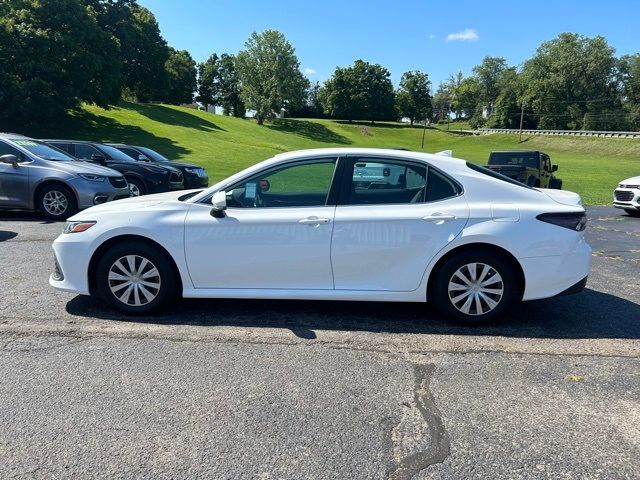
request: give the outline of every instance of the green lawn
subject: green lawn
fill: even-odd
[[[325,120],[279,120],[260,127],[254,121],[227,117],[174,106],[124,103],[107,111],[96,107],[87,107],[68,121],[24,133],[37,137],[86,139],[129,143],[143,145],[156,149],[170,158],[194,162],[207,168],[212,181],[218,180],[277,153],[299,149],[334,146],[401,147],[420,151],[422,128],[405,124],[385,122],[374,125]],[[456,156],[484,165],[491,150],[518,149],[540,149],[548,153],[559,166],[558,174],[564,181],[564,188],[581,193],[586,204],[608,204],[617,182],[631,176],[640,175],[640,140],[566,137],[530,137],[519,145],[517,135],[497,134],[471,137],[454,135],[440,130],[430,129],[426,131],[425,152],[434,152],[451,149]]]

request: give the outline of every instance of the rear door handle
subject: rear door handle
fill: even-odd
[[[457,218],[453,215],[446,215],[439,213],[433,213],[435,214],[428,215],[424,217],[422,217],[422,221],[423,220],[439,224],[441,224],[445,222],[454,220]]]
[[[304,219],[299,220],[299,224],[311,226],[318,226],[322,224],[326,224],[330,223],[330,219],[328,218],[309,217]]]

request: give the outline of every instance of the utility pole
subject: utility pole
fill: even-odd
[[[421,150],[425,149],[424,148],[425,135],[426,131],[427,119],[423,120],[423,128],[422,137]]]
[[[520,124],[519,135],[519,143],[523,142],[522,141],[523,120],[524,112],[524,101],[523,99],[521,106]]]

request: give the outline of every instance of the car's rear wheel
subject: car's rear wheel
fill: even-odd
[[[630,209],[624,209],[625,212],[629,215],[635,217],[640,217],[640,210]]]
[[[466,324],[478,324],[494,320],[508,310],[518,298],[519,286],[516,273],[510,263],[500,255],[488,250],[480,249],[474,249],[467,252],[462,252],[448,259],[441,267],[436,274],[434,288],[432,289],[433,299],[438,310],[450,318]]]
[[[176,274],[170,261],[159,248],[140,242],[115,247],[107,251],[100,260],[96,269],[98,292],[109,303],[119,309],[129,313],[145,313],[160,309],[176,298],[177,294],[177,287]]]
[[[77,204],[74,194],[67,188],[61,185],[53,184],[44,187],[38,194],[37,201],[37,208],[47,217],[56,220],[64,220],[73,215],[78,211]]]
[[[130,195],[134,197],[144,195],[146,194],[146,189],[142,181],[134,178],[127,178],[127,183],[128,181]]]

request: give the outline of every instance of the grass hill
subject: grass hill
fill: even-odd
[[[84,139],[130,143],[151,147],[171,158],[193,162],[206,167],[212,181],[217,181],[252,164],[278,153],[298,149],[334,146],[399,147],[420,151],[422,129],[398,123],[385,122],[374,125],[325,120],[278,120],[259,127],[254,121],[221,116],[185,108],[165,105],[144,105],[125,102],[108,110],[88,106],[65,122],[25,133],[39,137]],[[485,165],[491,150],[522,149],[545,150],[559,166],[558,175],[564,180],[564,188],[581,194],[586,204],[609,204],[614,189],[620,180],[640,174],[640,140],[567,137],[530,137],[519,144],[516,135],[502,134],[468,137],[459,136],[439,130],[427,130],[424,151],[433,152],[449,149],[453,150],[455,156]]]

